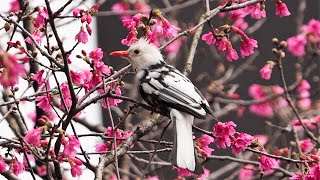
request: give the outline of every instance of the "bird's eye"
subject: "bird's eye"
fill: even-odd
[[[135,50],[134,51],[135,54],[139,54],[141,52],[137,49]]]

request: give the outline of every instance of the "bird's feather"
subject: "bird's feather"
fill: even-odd
[[[173,164],[181,168],[187,169],[192,172],[196,174],[202,174],[203,170],[200,165],[196,156],[193,142],[192,127],[194,116],[179,111],[175,109],[171,109],[170,113],[170,117],[173,121],[174,129],[174,142],[172,156],[172,164]]]
[[[170,107],[181,111],[186,112],[198,118],[204,119],[210,108],[207,102],[203,97],[199,91],[192,83],[192,82],[177,70],[174,68],[164,63],[160,66],[155,66],[144,72],[144,76],[140,77],[140,90],[141,94],[144,94],[143,97],[148,103],[155,106],[159,106],[159,104],[152,104],[156,101],[149,102],[149,98],[145,97],[150,95],[154,98],[158,98],[156,102],[162,103],[161,104],[165,103],[167,107]]]

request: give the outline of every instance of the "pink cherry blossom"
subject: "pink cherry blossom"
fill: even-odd
[[[260,170],[263,171],[268,171],[273,169],[279,167],[279,163],[273,158],[263,155],[261,155],[259,162],[260,162],[259,167]]]
[[[231,16],[230,15],[230,19],[242,19],[248,15],[249,14],[246,10],[241,8],[241,9],[234,10],[230,12]]]
[[[269,138],[265,135],[257,134],[259,135],[254,135],[254,140],[258,140],[259,143],[263,145],[265,145],[267,143],[268,139]]]
[[[278,156],[282,156],[290,154],[288,153],[290,152],[288,148],[280,148],[282,149],[278,149],[277,152],[276,150],[274,154]]]
[[[84,84],[82,84],[83,88],[85,89],[85,93],[86,93],[91,90],[91,89],[95,87],[100,83],[102,82],[102,80],[101,76],[98,76],[97,73],[88,71],[84,71],[85,78],[84,79]]]
[[[281,16],[279,17],[290,16],[291,14],[288,9],[285,3],[284,4],[281,0],[277,0],[276,3],[276,15]]]
[[[70,75],[73,83],[76,84],[82,84],[84,82],[84,78],[85,78],[83,73],[79,72],[77,72],[70,70]]]
[[[302,26],[301,31],[305,33],[306,34],[312,34],[318,36],[320,35],[320,22],[319,20],[311,19],[308,23],[308,24]]]
[[[287,102],[282,98],[276,98],[278,99],[271,100],[264,103],[250,105],[249,110],[253,113],[263,117],[269,117],[273,115],[273,110],[272,106],[277,106],[277,108],[279,108],[287,106]],[[265,89],[263,86],[255,84],[254,84],[249,87],[249,95],[253,97],[253,99],[257,99],[256,100],[265,98],[268,95],[265,93],[270,91],[269,88],[265,87]],[[283,89],[279,87],[275,86],[273,86],[271,87],[271,92],[275,94],[281,94],[283,91]]]
[[[193,172],[191,172],[186,169],[176,167],[172,167],[177,170],[178,174],[178,176],[182,176],[186,177],[194,175],[191,173]]]
[[[171,38],[177,35],[180,30],[181,29],[172,24],[166,19],[162,17],[161,20],[163,30],[162,33],[162,38]]]
[[[300,173],[298,173],[293,176],[288,179],[290,180],[305,180],[303,175]]]
[[[43,84],[44,80],[43,76],[42,78],[44,71],[45,70],[41,70],[39,71],[34,75],[34,79],[37,81],[39,86]]]
[[[234,135],[234,140],[232,140],[232,146],[231,144],[232,151],[234,154],[238,154],[246,149],[249,144],[250,146],[252,139],[253,141],[254,137],[248,134],[244,133],[240,133],[236,132]]]
[[[234,50],[231,44],[231,41],[227,47],[227,52],[226,59],[231,62],[234,60],[237,60],[239,58],[238,54],[235,49]]]
[[[268,80],[271,78],[272,71],[273,67],[274,66],[270,64],[266,64],[263,68],[260,69],[260,73],[262,78]]]
[[[197,176],[197,179],[201,180],[205,180],[208,179],[209,173],[210,175],[210,170],[206,168],[202,168],[204,169],[204,173],[200,175]]]
[[[249,90],[249,95],[251,96],[255,99],[260,99],[265,97],[266,95],[262,86],[257,84],[253,84],[249,87],[248,92]]]
[[[213,135],[216,136],[215,142],[216,142],[218,148],[222,148],[224,149],[231,146],[231,141],[230,136],[234,134],[235,133],[235,129],[236,125],[234,122],[231,121],[223,123],[224,122],[218,122],[214,127],[213,131]]]
[[[303,153],[305,153],[311,151],[313,149],[314,145],[311,139],[307,139],[299,141],[299,144]]]
[[[3,159],[1,155],[0,157],[0,173],[4,172],[5,170],[6,172],[6,164]]]
[[[81,43],[86,44],[88,41],[88,36],[86,32],[84,31],[84,27],[81,26],[79,33],[75,36],[75,40]]]
[[[82,170],[80,166],[83,164],[82,161],[81,161],[75,157],[71,157],[70,156],[69,161],[71,168],[71,175],[74,177],[83,175],[82,174]]]
[[[245,18],[240,18],[236,19],[237,20],[233,23],[233,27],[234,26],[242,30],[243,31],[247,29],[249,25],[248,24],[244,19]]]
[[[35,161],[35,159],[33,155],[31,154],[27,154],[27,156],[24,156],[23,159],[23,165],[25,168],[29,167],[27,160],[27,158],[30,163],[32,167],[31,161],[33,164]]]
[[[10,3],[10,7],[9,11],[11,12],[15,12],[20,10],[20,7],[19,0],[12,0]]]
[[[312,104],[312,102],[310,98],[301,98],[303,99],[299,99],[297,102],[297,107],[298,105],[299,109],[303,110],[307,110],[311,108]]]
[[[115,136],[117,138],[127,138],[131,136],[133,132],[131,131],[123,131],[119,129],[118,128],[115,132],[115,135],[113,135],[113,131],[112,127],[109,126],[106,131],[105,134],[106,136],[111,138],[111,137]],[[116,146],[120,145],[124,140],[117,140],[116,142]],[[112,145],[112,150],[114,147],[114,145]]]
[[[273,109],[269,104],[265,103],[261,103],[263,104],[256,104],[250,105],[249,109],[250,111],[251,112],[259,116],[264,117],[268,117],[272,116],[274,112],[273,113]]]
[[[110,68],[106,65],[105,65],[103,61],[93,61],[93,63],[94,69],[98,76],[106,75],[110,75],[111,73],[111,72]]]
[[[257,19],[265,18],[266,16],[266,12],[264,8],[261,8],[261,7],[260,3],[256,3],[256,4],[248,6],[245,9],[244,7],[244,11],[248,13],[252,18]]]
[[[215,150],[211,148],[208,145],[213,142],[214,142],[214,138],[208,135],[205,134],[201,136],[202,137],[196,140],[196,144],[199,148],[200,153],[203,157],[207,157],[211,155],[211,153]]]
[[[47,174],[47,172],[46,165],[42,165],[38,167],[37,170],[37,174],[40,176],[46,176]]]
[[[237,126],[236,125],[233,121],[230,121],[226,122],[218,122],[214,127],[213,135],[217,136],[218,137],[229,137],[229,136],[234,134],[235,133],[235,129],[233,129]]]
[[[42,40],[42,36],[40,30],[36,29],[35,29],[32,34],[33,39],[40,45],[41,45]],[[27,42],[32,45],[33,43],[33,41],[29,38],[31,37],[28,37],[24,40]]]
[[[135,15],[130,19],[123,19],[122,21],[122,25],[127,28],[128,31],[131,31],[140,25],[141,21],[140,18],[141,20],[141,15],[143,14],[139,13]]]
[[[0,49],[0,63],[2,66],[2,70],[0,73],[0,84],[6,88],[16,85],[18,83],[19,77],[21,74],[25,73],[24,65],[19,63],[18,64],[18,60],[16,56],[9,53]]]
[[[202,40],[203,40],[210,46],[212,46],[214,43],[215,45],[216,39],[213,35],[212,32],[208,32],[210,33],[204,34],[202,36]]]
[[[307,80],[302,80],[298,86],[297,88],[297,92],[302,92],[306,90],[308,90],[312,87],[311,86]]]
[[[178,39],[167,46],[164,50],[164,51],[168,53],[168,56],[176,56],[178,53],[182,44],[183,44],[184,40],[185,39],[180,38]]]
[[[315,130],[317,127],[317,118],[312,118],[308,119],[302,119],[302,123],[309,129],[311,130]],[[292,125],[296,128],[297,128],[298,131],[303,131],[304,129],[301,124],[299,120],[297,119],[292,121]]]
[[[60,102],[60,106],[63,110],[65,108],[64,106],[65,104],[67,108],[70,108],[72,104],[72,100],[68,84],[66,83],[62,83],[60,86],[60,90],[63,97],[62,97]]]
[[[82,23],[87,22],[87,24],[90,24],[92,22],[92,18],[91,14],[84,14],[83,16],[82,14],[81,21]]]
[[[304,35],[300,34],[301,35],[294,36],[287,39],[288,49],[288,51],[292,53],[294,56],[301,57],[305,55],[305,46],[307,42],[306,37]]]
[[[104,108],[108,108],[108,105],[109,104],[110,107],[119,106],[117,105],[123,101],[121,99],[117,99],[109,97],[107,98],[108,102],[109,103],[107,103],[105,99],[102,100],[102,105]],[[115,89],[115,95],[121,96],[122,93],[120,88],[118,85]],[[113,87],[108,87],[108,89],[112,88]]]
[[[121,43],[124,45],[129,46],[134,43],[138,41],[137,36],[138,34],[139,33],[135,30],[132,31],[131,30],[126,38],[121,40]]]
[[[98,10],[100,6],[99,4],[95,4],[89,9],[95,12],[98,12]]]
[[[118,2],[120,3],[115,3],[115,4],[111,6],[111,10],[115,12],[117,12],[121,14],[126,11],[130,10],[130,9],[129,5],[125,2]],[[129,19],[130,19],[130,15],[128,14],[123,14],[125,15],[121,15],[120,17],[122,20]]]
[[[89,53],[89,57],[94,61],[100,61],[101,60],[103,56],[103,52],[101,48],[96,48]]]
[[[51,103],[53,102],[53,98],[51,94],[45,94],[40,96],[39,96],[34,100],[38,101],[37,106],[44,110],[45,112],[50,113],[51,113],[51,108],[52,110]]]
[[[23,164],[16,159],[12,159],[14,160],[11,160],[10,165],[10,169],[9,167],[10,171],[12,171],[16,176],[17,174],[17,176],[23,172],[25,168],[24,168]]]
[[[37,8],[38,12],[34,22],[33,22],[35,27],[38,28],[40,28],[44,26],[45,20],[49,19],[49,16],[46,8],[44,6],[43,8],[39,7]]]
[[[74,177],[79,176],[79,178],[82,174],[82,170],[80,166],[71,166],[71,173],[72,177]]]
[[[250,55],[254,53],[254,49],[258,47],[257,42],[255,39],[249,38],[245,36],[246,37],[245,39],[240,41],[240,52],[242,57],[250,56]]]
[[[253,179],[254,171],[254,166],[250,164],[246,165],[240,169],[239,173],[238,180],[251,180]]]
[[[75,156],[77,151],[77,150],[75,149],[80,147],[80,143],[78,139],[74,136],[70,135],[67,135],[68,140],[67,138],[66,140],[65,136],[62,141],[63,146],[64,144],[63,156],[66,157]]]
[[[95,151],[98,152],[102,152],[107,151],[110,144],[110,142],[106,142],[104,143],[99,143],[95,145]]]
[[[28,131],[25,136],[24,139],[24,140],[30,144],[31,144],[37,147],[40,146],[40,138],[43,131],[43,128],[39,127],[41,128],[36,128]]]
[[[147,33],[146,34],[150,43],[154,44],[156,47],[160,47],[160,43],[158,42],[158,38],[162,31],[162,27],[160,25],[156,24],[155,24],[152,30],[151,32],[151,30],[147,30]],[[176,42],[175,40],[173,43]],[[170,46],[172,43],[169,45]]]
[[[145,1],[136,1],[134,4],[134,8],[140,12],[145,13],[145,14],[150,12],[151,8]]]
[[[72,12],[74,17],[76,17],[82,12],[84,12],[84,10],[79,8],[75,8]]]
[[[223,51],[227,50],[227,46],[228,46],[230,42],[229,41],[226,37],[224,37],[221,39],[216,41],[217,47],[219,51]]]
[[[320,164],[318,164],[315,166],[310,168],[310,169],[308,173],[305,177],[304,179],[307,180],[318,180],[320,176]]]

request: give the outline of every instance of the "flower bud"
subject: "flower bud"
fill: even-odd
[[[285,41],[281,41],[279,45],[279,48],[286,48],[287,46],[287,42]]]
[[[82,55],[87,56],[87,52],[85,50],[81,50]]]
[[[7,33],[10,29],[10,24],[9,23],[5,23],[4,28]]]
[[[279,41],[277,38],[273,38],[272,41],[275,45],[278,45]]]
[[[281,50],[278,51],[279,55],[280,58],[284,58],[285,56],[285,52],[284,52]]]
[[[273,48],[272,51],[273,53],[278,54],[279,53],[277,49],[275,48]]]

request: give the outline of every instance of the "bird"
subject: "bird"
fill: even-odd
[[[112,56],[119,56],[128,60],[136,74],[136,77],[138,81],[138,89],[141,96],[147,104],[157,109],[161,114],[170,118],[173,122],[174,137],[173,142],[173,146],[171,156],[171,163],[175,166],[188,170],[196,174],[202,174],[204,171],[198,160],[194,146],[192,128],[194,118],[205,119],[208,114],[215,117],[207,101],[201,93],[187,77],[174,67],[167,64],[164,59],[158,47],[149,42],[147,38],[141,38],[133,44],[125,51],[114,51],[109,54]]]

